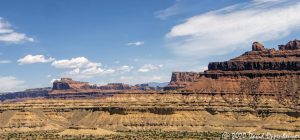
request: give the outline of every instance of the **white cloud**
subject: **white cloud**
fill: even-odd
[[[205,13],[189,18],[183,23],[174,26],[166,36],[168,41],[168,47],[172,49],[176,53],[180,55],[198,57],[203,57],[211,55],[217,55],[229,53],[241,47],[249,47],[244,44],[249,44],[253,41],[268,41],[278,39],[287,36],[293,31],[299,29],[300,21],[300,17],[298,14],[300,11],[300,2],[296,1],[285,1],[288,3],[283,3],[283,0],[257,0],[253,1],[234,5],[218,10]]]
[[[133,66],[129,66],[126,65],[116,68],[116,72],[123,74],[124,73],[130,72],[133,68]]]
[[[65,73],[64,75],[74,77],[82,78],[86,78],[98,75],[106,72],[102,68],[100,68],[101,64],[102,63],[98,63],[92,62],[86,58],[84,57],[77,57],[75,58],[58,60],[53,61],[51,65],[56,68],[65,69],[72,69],[72,70]]]
[[[15,43],[23,42],[25,41],[30,42],[34,42],[35,40],[33,38],[29,37],[25,34],[23,33],[19,33],[15,31],[12,29],[10,24],[1,17],[0,18],[0,42]]]
[[[0,76],[0,92],[9,92],[23,90],[26,88],[24,84],[25,82],[21,80],[19,80],[16,78],[12,76]]]
[[[72,58],[68,60],[69,59],[57,60],[53,61],[51,65],[55,67],[56,68],[64,68],[71,69],[80,68],[84,68],[97,67],[101,66],[101,63],[95,63],[88,60],[87,58],[83,57],[75,57],[77,58]]]
[[[150,64],[146,64],[144,65],[140,68],[139,69],[138,71],[141,72],[149,72],[155,70],[157,70],[163,67],[163,65],[162,64],[155,66],[157,65]]]
[[[54,61],[55,59],[51,57],[47,58],[46,59],[44,55],[34,55],[28,54],[30,55],[26,55],[25,57],[19,59],[18,61],[20,65],[26,64],[41,63],[48,63]]]
[[[0,64],[7,64],[12,62],[9,60],[0,60]]]
[[[135,41],[137,42],[132,42],[126,44],[129,46],[139,46],[144,45],[144,41]]]
[[[131,71],[133,67],[127,66],[123,66],[115,68],[106,68],[106,69],[101,67],[101,63],[99,63],[93,62],[84,57],[78,57],[74,58],[61,60],[57,60],[53,61],[51,65],[56,68],[67,69],[72,69],[63,74],[66,76],[80,78],[90,78],[96,76],[102,76],[112,74],[119,74],[126,73]]]
[[[95,76],[104,75],[111,74],[115,73],[115,70],[111,69],[103,69],[99,67],[90,67],[92,68],[88,68],[81,71],[77,70],[79,71],[76,70],[76,71],[79,75],[80,76],[83,78],[87,78]]]
[[[256,3],[260,3],[269,2],[284,2],[286,0],[252,0]]]

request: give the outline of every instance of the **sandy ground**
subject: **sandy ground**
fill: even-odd
[[[81,130],[73,129],[67,129],[60,133],[58,134],[65,135],[107,135],[118,134],[115,132],[99,128],[96,129],[95,130],[93,129],[79,129]]]

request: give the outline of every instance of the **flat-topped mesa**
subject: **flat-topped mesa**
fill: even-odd
[[[91,84],[87,82],[83,82],[75,81],[70,78],[62,78],[53,82],[53,86],[51,92],[53,94],[62,94],[69,93],[67,94],[74,93],[94,93],[109,92],[107,91],[114,92],[132,91],[143,90],[141,91],[150,90],[160,90],[160,88],[156,87],[149,86],[148,84],[142,84],[132,85],[121,83],[109,83],[105,85],[103,85]]]
[[[131,85],[120,83],[109,83],[106,85],[98,86],[97,89],[106,90],[129,90],[133,88],[130,86]]]
[[[199,75],[199,73],[195,72],[172,72],[171,81],[174,82],[194,82],[196,78],[197,79]]]
[[[97,90],[130,90],[132,87],[129,85],[121,83],[110,83],[106,85],[99,86],[95,85],[92,85],[87,82],[85,82],[75,81],[70,78],[62,78],[59,80],[57,80],[53,82],[53,90],[79,90],[77,89],[86,90],[92,90],[90,89]]]
[[[87,82],[83,82],[75,81],[70,78],[62,78],[59,80],[57,80],[53,82],[53,90],[61,90],[76,89],[81,89],[90,88],[90,86]]]
[[[174,90],[185,87],[187,83],[194,82],[195,82],[196,79],[200,77],[199,73],[195,72],[172,72],[171,81],[168,86],[165,87],[164,90]]]

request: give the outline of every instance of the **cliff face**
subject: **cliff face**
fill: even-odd
[[[75,81],[70,78],[62,78],[59,80],[57,80],[53,82],[53,90],[61,90],[76,89],[83,89],[88,88],[91,86],[88,83],[84,82]]]
[[[184,90],[192,90],[202,94],[202,92],[209,93],[228,93],[237,94],[248,93],[250,92],[254,94],[296,94],[299,89],[300,79],[300,40],[289,41],[286,45],[279,45],[279,50],[271,49],[266,49],[261,43],[255,42],[253,43],[251,51],[246,52],[240,56],[224,62],[213,62],[209,63],[208,68],[205,72],[201,72],[194,76],[197,77],[191,81],[186,81],[184,87],[177,81],[171,81],[168,87],[180,87]],[[189,73],[180,73],[185,75],[189,75]]]
[[[171,77],[171,81],[176,83],[179,82],[194,82],[196,78],[197,79],[199,75],[199,74],[195,72],[173,72]]]
[[[151,94],[132,93],[128,94],[119,94],[109,97],[85,100],[84,99],[78,100],[41,99],[29,100],[23,102],[3,103],[0,104],[0,136],[7,133],[33,132],[47,133],[56,132],[54,133],[74,135],[73,131],[77,131],[78,134],[84,134],[85,131],[92,131],[91,135],[97,135],[96,130],[100,130],[120,133],[125,132],[148,131],[173,131],[182,132],[186,131],[193,132],[205,131],[216,132],[242,132],[263,133],[295,135],[300,135],[300,120],[299,107],[294,106],[292,97],[285,97],[281,104],[277,101],[277,97],[265,95],[254,97],[245,95],[237,96],[233,96],[228,94],[224,95],[198,94],[183,95],[181,94]]]
[[[109,83],[109,84],[97,87],[96,88],[104,90],[128,90],[132,89],[132,87],[126,84],[120,83]]]
[[[147,84],[143,84],[131,85],[120,83],[109,83],[105,85],[102,85],[90,84],[86,82],[75,81],[70,78],[62,78],[59,80],[57,80],[53,82],[53,87],[51,91],[49,91],[49,95],[46,97],[51,98],[82,98],[80,99],[87,98],[93,98],[98,97],[111,96],[114,94],[116,94],[130,92],[136,93],[137,92],[141,92],[141,93],[150,91],[151,92],[157,92],[162,91],[162,87],[156,87],[150,86]]]
[[[126,84],[120,83],[110,83],[106,85],[99,86],[95,85],[92,85],[86,82],[75,81],[70,78],[62,78],[59,80],[57,80],[53,82],[53,87],[52,89],[57,92],[59,92],[59,90],[70,91],[87,92],[94,92],[108,90],[128,90],[133,89],[132,87]]]
[[[247,52],[240,56],[225,62],[213,62],[209,63],[208,67],[208,71],[211,72],[219,70],[220,71],[236,71],[255,70],[257,71],[252,71],[257,73],[261,72],[265,72],[265,70],[276,70],[279,72],[283,70],[292,71],[299,71],[300,69],[300,41],[297,40],[291,41],[285,45],[279,45],[279,50],[271,49],[265,49],[261,44],[259,50],[258,47],[253,46],[257,46],[257,41],[253,43],[252,51]]]
[[[196,79],[199,78],[199,73],[193,72],[172,72],[171,81],[169,85],[164,88],[166,90],[176,90],[184,87],[188,84],[187,83],[195,82]]]

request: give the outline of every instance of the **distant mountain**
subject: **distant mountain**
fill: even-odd
[[[30,98],[43,97],[47,97],[48,95],[48,93],[51,89],[51,87],[46,87],[44,88],[37,88],[29,89],[22,91],[14,92],[0,93],[0,101],[8,100],[9,99],[13,99]]]
[[[158,87],[156,86],[160,87],[164,87],[168,85],[170,83],[168,82],[161,82],[163,83],[155,82],[148,82],[150,83],[146,83],[151,87]]]

